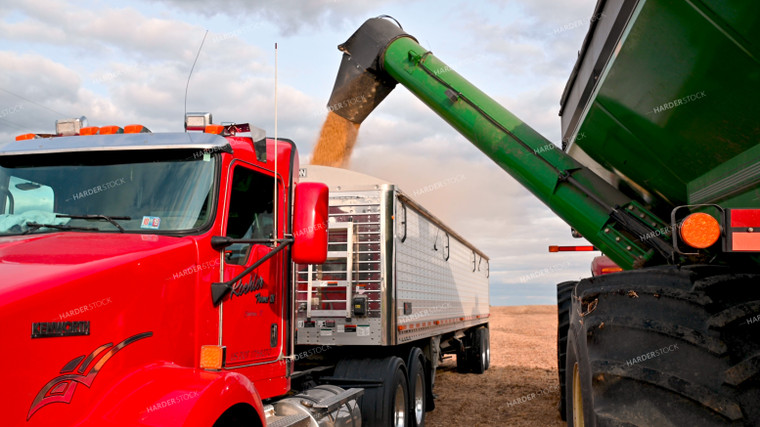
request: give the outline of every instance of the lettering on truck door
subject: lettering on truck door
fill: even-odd
[[[226,348],[225,366],[232,367],[277,360],[282,346],[282,288],[276,278],[282,258],[276,255],[233,284],[233,289],[223,302],[223,344]],[[226,236],[238,239],[254,239],[260,242],[231,245],[225,249],[224,264],[224,280],[230,280],[273,250],[273,176],[238,162],[231,169],[231,183],[228,197],[229,203],[227,215]]]

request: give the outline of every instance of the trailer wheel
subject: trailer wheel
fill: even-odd
[[[470,368],[474,373],[481,374],[485,372],[487,365],[488,353],[487,330],[485,327],[479,327],[473,331],[471,340],[473,344],[468,359],[470,362]]]
[[[470,356],[469,352],[467,348],[467,338],[462,340],[462,346],[457,349],[456,355],[457,373],[466,373],[470,372],[471,367],[468,361],[468,357]]]
[[[490,328],[483,328],[485,329],[486,349],[486,362],[485,369],[488,370],[490,366]]]
[[[569,322],[569,316],[571,301],[571,294],[578,281],[567,281],[557,285],[558,328],[557,331],[557,353],[559,380],[559,389],[560,393],[559,410],[561,419],[566,421],[566,406],[565,393],[567,341]]]
[[[650,268],[581,280],[573,292],[568,341],[566,398],[568,425],[702,425],[721,426],[760,425],[760,342],[756,339],[760,328],[760,303],[760,273],[738,273],[727,268],[703,266]],[[579,387],[582,393],[580,401],[574,393]],[[584,424],[577,422],[582,412]]]
[[[381,381],[380,386],[366,388],[363,396],[358,399],[362,415],[362,425],[369,427],[409,427],[409,395],[405,365],[401,358],[393,356],[380,359],[345,359],[340,361],[335,368],[334,377],[339,378]]]
[[[425,417],[427,402],[427,380],[425,370],[424,356],[421,350],[417,347],[413,347],[409,354],[407,362],[409,373],[409,404],[411,416],[411,426],[422,427],[425,423]]]

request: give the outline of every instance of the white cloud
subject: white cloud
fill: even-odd
[[[65,0],[8,0],[0,13],[0,63],[4,64],[0,79],[0,96],[0,109],[22,106],[0,120],[0,145],[22,132],[51,132],[57,118],[87,115],[93,125],[142,123],[155,131],[181,131],[186,79],[206,27],[210,30],[189,86],[188,111],[211,111],[216,121],[249,122],[274,133],[274,65],[269,30],[275,29],[284,48],[281,54],[279,98],[279,136],[296,140],[305,164],[326,114],[325,106],[341,56],[334,48],[366,19],[386,10],[445,62],[554,143],[559,142],[559,100],[592,14],[595,0],[550,1],[546,0],[467,2],[451,0],[445,2],[385,0],[380,2],[269,0],[225,0],[211,4],[199,1],[162,0],[132,3],[128,8],[98,1],[84,8]],[[591,254],[548,254],[549,244],[582,244],[570,237],[568,226],[400,85],[362,125],[351,168],[395,182],[408,193],[441,182],[447,183],[432,191],[418,192],[415,198],[491,257],[492,303],[527,303],[528,297],[551,298],[554,283],[587,275]],[[314,39],[331,41],[324,46],[317,46]]]

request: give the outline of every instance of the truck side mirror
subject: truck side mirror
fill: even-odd
[[[295,263],[302,264],[320,264],[325,262],[327,256],[328,226],[328,199],[329,191],[327,185],[320,183],[304,182],[298,184],[295,189],[295,196],[292,233],[294,240],[292,247],[292,258]]]

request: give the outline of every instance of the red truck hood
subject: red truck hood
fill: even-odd
[[[177,250],[181,247],[194,246],[194,242],[189,239],[154,235],[64,232],[0,238],[0,284],[0,301],[8,303],[23,296],[26,286],[35,286],[35,293],[44,291],[48,288],[108,269],[154,255]]]
[[[13,367],[4,377],[7,387],[0,388],[0,401],[10,410],[0,416],[0,424],[36,426],[61,425],[81,425],[93,408],[106,399],[126,373],[137,371],[151,360],[175,360],[187,367],[193,363],[194,350],[191,332],[194,325],[194,306],[202,288],[197,285],[201,273],[207,283],[218,272],[209,261],[200,273],[189,272],[198,262],[198,244],[194,237],[176,237],[123,233],[94,233],[62,232],[0,238],[0,323],[4,330],[3,341],[9,351],[0,352],[0,366]],[[103,357],[95,368],[85,370],[84,357],[98,354]],[[219,254],[204,243],[208,258]],[[80,361],[80,371],[72,371]],[[58,388],[67,390],[64,396]]]

